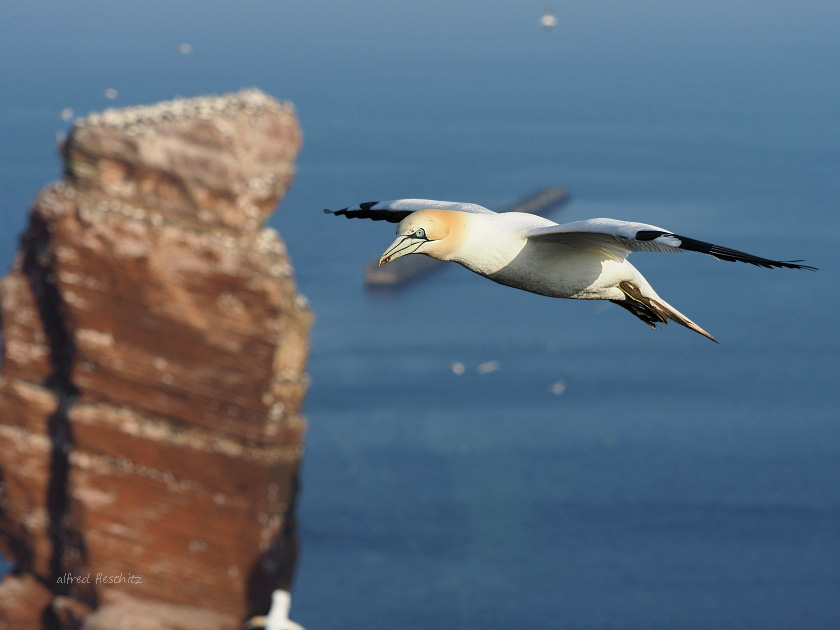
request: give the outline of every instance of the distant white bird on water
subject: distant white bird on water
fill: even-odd
[[[705,253],[722,260],[744,262],[767,268],[817,269],[794,261],[775,261],[678,235],[653,225],[602,218],[559,224],[539,216],[520,212],[497,213],[476,204],[418,199],[402,199],[390,201],[369,202],[335,211],[325,209],[325,213],[398,223],[397,238],[379,259],[380,266],[408,254],[423,254],[440,260],[456,262],[474,272],[498,283],[542,295],[561,298],[608,300],[626,309],[651,327],[672,320],[716,342],[715,338],[660,297],[636,268],[627,261],[627,256],[634,251],[674,252],[691,251]]]

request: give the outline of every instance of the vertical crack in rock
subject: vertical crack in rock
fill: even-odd
[[[23,270],[36,305],[38,317],[48,346],[50,371],[43,384],[55,395],[57,405],[47,419],[46,428],[50,445],[48,486],[46,492],[47,529],[52,550],[47,583],[56,595],[72,595],[77,599],[91,606],[96,604],[95,592],[87,585],[78,585],[62,578],[67,575],[78,576],[85,574],[87,565],[84,540],[70,513],[69,481],[70,471],[69,458],[73,448],[72,427],[69,420],[69,412],[80,391],[72,383],[71,373],[75,358],[75,346],[64,320],[61,295],[56,285],[56,278],[50,244],[50,226],[42,216],[33,214],[28,232],[22,237]],[[45,627],[60,627],[48,610],[44,618]]]
[[[9,628],[107,630],[128,627],[188,630],[235,630],[250,613],[265,613],[272,590],[291,588],[297,556],[296,505],[299,466],[306,423],[300,411],[308,384],[306,365],[311,314],[298,292],[281,236],[263,225],[291,182],[301,137],[294,109],[252,89],[235,94],[183,100],[94,114],[76,123],[62,148],[65,178],[47,187],[35,200],[22,247],[9,274],[0,281],[0,321],[3,327],[0,377],[0,548],[19,569],[15,578],[0,581],[0,618],[17,620]]]
[[[280,532],[272,541],[264,553],[260,556],[248,575],[248,618],[267,614],[271,606],[273,590],[281,589],[291,593],[299,552],[299,542],[297,532],[297,499],[300,489],[299,475],[296,471],[291,480],[292,484],[291,499],[284,514]]]

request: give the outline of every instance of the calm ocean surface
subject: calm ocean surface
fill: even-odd
[[[709,1],[701,6],[661,1],[556,4],[558,27],[546,33],[538,26],[545,2],[253,2],[149,2],[139,6],[82,0],[62,4],[37,0],[2,9],[0,82],[0,267],[9,268],[31,199],[61,170],[53,148],[65,106],[77,113],[254,86],[296,104],[305,136],[295,184],[270,222],[288,242],[300,287],[315,311],[306,413],[310,421],[300,511],[301,556],[292,616],[310,629],[421,628],[840,628],[840,371],[838,235],[840,231],[840,9],[836,2]],[[719,346],[676,325],[654,332],[614,305],[552,300],[497,286],[454,266],[395,293],[366,293],[362,268],[392,241],[393,226],[324,217],[320,209],[379,199],[418,197],[471,201],[498,208],[543,186],[566,186],[574,199],[554,217],[567,221],[597,216],[639,220],[770,258],[804,258],[820,272],[770,271],[696,255],[635,254],[632,260],[662,296],[720,339]],[[481,374],[477,366],[497,360],[498,370]],[[113,102],[102,96],[108,86],[119,90]],[[465,364],[463,376],[451,372],[453,361]],[[178,53],[181,41],[192,44],[192,54]]]

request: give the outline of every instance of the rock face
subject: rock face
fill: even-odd
[[[209,97],[95,114],[77,123],[63,146],[65,177],[39,194],[11,272],[0,283],[2,362],[0,366],[0,551],[17,565],[16,574],[0,582],[0,628],[50,627],[238,628],[250,614],[266,612],[272,589],[290,586],[295,560],[294,501],[305,423],[299,412],[307,385],[305,370],[311,315],[297,292],[290,263],[277,232],[261,226],[291,182],[301,136],[293,109],[253,90],[220,97]]]

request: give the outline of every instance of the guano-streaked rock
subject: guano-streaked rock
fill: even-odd
[[[305,370],[311,314],[295,286],[291,265],[279,234],[262,225],[290,184],[301,137],[294,110],[254,89],[220,97],[205,97],[93,114],[75,124],[63,147],[65,178],[47,187],[36,199],[12,269],[0,283],[0,313],[3,343],[0,370],[0,550],[18,566],[17,574],[0,582],[0,619],[27,619],[13,593],[24,592],[53,624],[101,630],[127,626],[118,620],[136,613],[152,628],[234,628],[254,613],[265,612],[271,590],[290,587],[296,554],[294,508],[305,423],[300,410],[308,383]],[[35,628],[29,622],[6,621],[6,628]]]

